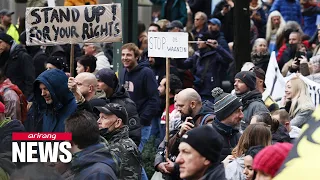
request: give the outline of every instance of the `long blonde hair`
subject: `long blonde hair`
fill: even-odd
[[[293,95],[292,102],[289,112],[289,115],[292,119],[298,112],[299,111],[314,110],[315,107],[310,96],[307,85],[299,78],[297,77],[295,77],[293,78],[286,83],[291,82],[291,87]]]
[[[279,11],[274,11],[269,14],[266,28],[266,40],[269,42],[271,38],[272,26],[272,22],[271,18],[277,16],[281,17],[280,18],[280,23],[279,28],[276,34],[277,39],[282,33],[286,23],[283,17]]]

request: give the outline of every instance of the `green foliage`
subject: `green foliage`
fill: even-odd
[[[146,143],[142,152],[142,159],[144,168],[149,179],[152,177],[155,171],[154,168],[154,163],[156,152],[156,148],[154,146],[155,141],[155,137],[153,136],[151,137],[150,137],[148,142]]]

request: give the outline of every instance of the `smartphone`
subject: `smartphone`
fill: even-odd
[[[296,58],[302,58],[302,56],[306,56],[306,53],[305,52],[297,51],[296,56]]]

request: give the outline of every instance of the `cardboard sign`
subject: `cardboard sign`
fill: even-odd
[[[26,31],[27,45],[46,45],[84,43],[89,42],[93,43],[100,42],[120,42],[122,39],[121,5],[120,3],[119,3],[112,4],[93,5],[83,6],[68,6],[46,7],[31,7],[26,9]]]
[[[151,57],[161,57],[180,58],[188,58],[188,35],[187,33],[177,32],[148,32],[148,56]]]

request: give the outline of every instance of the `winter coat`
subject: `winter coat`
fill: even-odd
[[[230,53],[230,49],[226,40],[223,32],[219,31],[210,31],[210,32],[212,39],[217,40],[218,44],[224,49],[228,52]]]
[[[216,117],[212,123],[212,125],[223,138],[224,139],[223,144],[223,148],[221,152],[220,159],[220,161],[222,161],[229,155],[231,155],[231,152],[232,150],[237,144],[241,135],[238,130],[230,126],[221,123]]]
[[[77,106],[75,98],[71,91],[68,88],[68,78],[63,71],[56,69],[52,69],[46,71],[39,75],[39,76],[34,83],[34,95],[37,107],[35,107],[35,111],[37,111],[43,115],[43,119],[42,132],[64,132],[64,122],[77,108]],[[52,99],[53,100],[52,104],[46,104],[45,100],[41,95],[41,91],[39,87],[40,83],[43,83],[49,91]]]
[[[12,133],[15,132],[24,132],[25,130],[24,126],[20,123],[22,122],[18,120],[11,120],[10,118],[6,118],[8,119],[0,120],[0,153],[3,153],[9,151],[11,152],[12,150]]]
[[[291,21],[295,21],[300,24],[301,24],[301,9],[300,2],[299,0],[295,0],[295,2],[293,2],[286,0],[275,0],[269,12],[271,13],[272,11],[277,10],[280,12],[286,22]]]
[[[201,180],[223,180],[227,179],[225,177],[225,169],[223,164],[219,163],[218,164],[214,164],[209,167],[206,171],[204,176],[199,179]]]
[[[210,124],[213,120],[215,116],[213,110],[207,107],[203,106],[202,107],[198,113],[193,118],[192,122],[195,126],[196,127],[203,125]],[[180,142],[180,138],[182,138],[178,136],[179,130],[178,128],[177,130],[170,132],[173,135],[169,138],[168,147],[169,151],[172,156],[177,156],[179,153],[178,147]],[[208,115],[206,118],[204,117],[207,115]],[[183,119],[182,121],[184,121]]]
[[[231,42],[233,42],[234,35],[233,32],[234,32],[233,25],[233,9],[235,8],[231,8],[229,12],[223,16],[221,12],[224,6],[228,4],[227,3],[226,0],[221,0],[216,6],[214,10],[213,15],[214,18],[218,18],[221,22],[222,25],[221,30],[223,32],[228,43]]]
[[[129,130],[128,126],[123,126],[123,127],[112,132],[106,132],[102,133],[103,131],[104,130],[100,130],[100,134],[108,141],[110,145],[109,144],[110,151],[114,152],[121,160],[120,175],[119,180],[137,180],[141,179],[141,172],[142,168],[141,163],[142,162],[141,155],[136,144],[129,137]]]
[[[74,154],[74,157],[72,161],[72,165],[71,169],[76,173],[74,179],[79,180],[90,180],[88,179],[97,180],[117,180],[117,176],[119,175],[119,168],[120,162],[118,158],[114,153],[110,151],[109,146],[105,139],[101,137],[100,142],[87,147],[81,151]]]
[[[120,80],[121,83],[129,94],[131,99],[135,102],[139,115],[141,124],[145,126],[150,126],[151,121],[159,109],[159,99],[158,86],[154,74],[152,70],[146,67],[141,67],[143,66],[139,65],[129,72],[125,68],[123,71]]]
[[[4,153],[0,153],[0,179],[3,180],[10,180],[9,175],[15,171],[16,167],[16,166],[12,161],[12,152],[10,151],[8,151]]]
[[[265,71],[266,72],[267,70],[270,57],[270,53],[268,52],[267,52],[263,54],[259,54],[255,52],[252,52],[251,55],[251,60],[254,64],[255,66],[259,67]]]
[[[262,99],[262,95],[259,91],[255,90],[247,92],[243,95],[236,95],[241,99],[243,106],[243,110],[242,110],[244,115],[243,119],[241,121],[241,130],[243,130],[244,131],[246,127],[250,124],[252,116],[260,113],[267,112],[269,113],[269,111],[265,105]]]
[[[95,56],[97,60],[96,63],[96,70],[98,71],[104,68],[106,68],[110,69],[110,64],[108,59],[104,54],[104,52],[100,52],[95,55]]]
[[[26,50],[22,45],[18,45],[14,43],[11,47],[10,52],[8,57],[3,57],[3,55],[2,54],[0,58],[2,62],[5,62],[2,67],[4,71],[6,77],[10,79],[13,84],[17,85],[22,92],[23,92],[26,97],[28,97],[32,94],[33,88],[33,82],[35,78],[35,70],[33,64],[32,57],[28,54]]]
[[[291,119],[290,124],[291,126],[295,126],[299,128],[303,128],[301,127],[309,121],[309,120],[313,118],[312,116],[313,110],[305,110],[303,111],[299,110],[295,116]]]
[[[281,124],[280,124],[276,132],[272,133],[272,144],[279,142],[281,143],[284,142],[291,142],[289,134],[287,131],[287,129]]]
[[[178,20],[185,26],[187,22],[187,11],[186,4],[185,0],[173,0],[173,4],[171,8],[171,13],[170,15],[166,14],[167,10],[166,12],[167,1],[169,0],[150,0],[153,4],[161,6],[161,15],[160,19],[166,19],[170,21],[177,20]]]
[[[205,50],[198,50],[193,56],[189,58],[184,61],[177,61],[178,68],[187,69],[193,69],[193,74],[195,78],[194,87],[197,92],[202,96],[207,96],[212,97],[211,92],[213,88],[217,87],[221,87],[222,83],[222,78],[226,76],[226,72],[230,63],[233,61],[233,58],[230,53],[229,53],[220,46],[215,49],[209,48]],[[208,64],[207,72],[203,75],[206,65]]]
[[[210,17],[212,13],[211,8],[212,8],[211,3],[212,5],[212,1],[204,0],[188,0],[188,3],[191,10],[194,15],[198,12],[201,11],[203,12],[208,16],[206,17]]]
[[[246,179],[243,173],[244,167],[244,156],[241,156],[236,158],[225,167],[226,179],[229,180],[244,180]]]
[[[110,100],[111,103],[117,103],[125,107],[126,110],[128,114],[128,115],[129,137],[134,141],[136,145],[139,145],[140,144],[141,136],[141,124],[139,115],[137,109],[136,105],[130,98],[128,93],[124,88],[124,87],[117,85],[116,89],[115,87],[114,94],[107,100]]]

